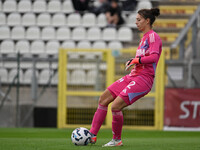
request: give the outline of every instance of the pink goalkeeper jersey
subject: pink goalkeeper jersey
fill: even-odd
[[[153,79],[155,75],[156,67],[161,54],[162,48],[162,42],[158,34],[152,30],[151,30],[144,34],[144,35],[141,40],[138,48],[136,52],[136,57],[141,57],[149,56],[149,55],[154,53],[158,54],[158,59],[156,63],[148,64],[136,64],[132,70],[131,71],[130,76],[143,75],[149,75]]]

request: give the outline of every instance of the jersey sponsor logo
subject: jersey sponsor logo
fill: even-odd
[[[145,55],[145,49],[138,49],[137,52],[137,56]]]
[[[145,54],[149,53],[149,45],[147,37],[146,40],[142,41],[141,40],[140,47],[141,48],[137,49],[136,55],[139,56],[145,56]]]
[[[145,49],[145,52],[149,47],[148,39],[146,37],[146,41],[145,39],[143,46],[142,44],[141,49]]]

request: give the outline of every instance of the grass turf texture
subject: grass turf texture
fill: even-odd
[[[109,149],[132,150],[200,150],[200,132],[185,132],[153,131],[145,131],[127,130],[123,130],[123,134],[122,134],[124,146],[120,147],[100,147],[104,144],[111,140],[112,136],[111,130],[106,129],[100,130],[96,144],[94,145],[89,144],[88,146],[76,146],[71,143],[71,133],[74,129],[47,129],[17,128],[0,128],[0,150],[86,150],[90,149],[92,150]]]

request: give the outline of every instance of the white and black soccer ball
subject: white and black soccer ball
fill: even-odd
[[[88,145],[89,141],[90,143],[91,134],[88,129],[81,127],[80,128],[76,128],[72,133],[71,137],[72,143],[78,146],[81,146]]]

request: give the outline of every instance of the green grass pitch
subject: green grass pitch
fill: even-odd
[[[74,129],[48,129],[42,128],[44,129],[36,128],[37,129],[29,128],[0,128],[0,150],[96,150],[105,149],[135,150],[200,150],[200,132],[183,132],[155,131],[133,130],[123,130],[122,137],[123,142],[124,146],[120,147],[102,147],[102,145],[111,140],[112,136],[111,129],[104,129],[100,130],[96,144],[94,145],[89,144],[88,146],[76,146],[71,143],[71,133]]]

